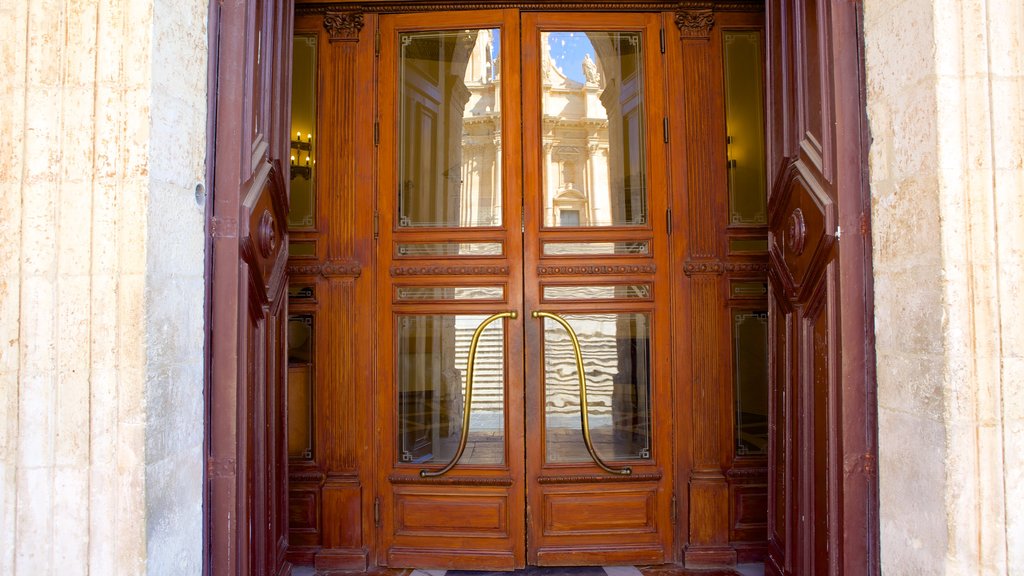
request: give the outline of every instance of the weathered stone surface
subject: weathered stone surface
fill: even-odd
[[[202,534],[203,303],[204,215],[194,198],[195,184],[204,180],[206,138],[207,2],[101,0],[64,2],[42,1],[0,3],[4,34],[0,49],[4,73],[0,79],[0,228],[0,574],[200,574]]]
[[[1024,335],[1018,316],[1024,301],[1020,289],[1024,259],[1024,123],[1021,118],[1024,101],[1024,5],[1015,0],[864,1],[868,113],[872,132],[871,169],[879,412],[882,560],[886,574],[1003,574],[1024,571],[1024,514],[1017,512],[1022,494],[1021,459],[1012,447],[1020,445],[1024,407],[1020,358]]]

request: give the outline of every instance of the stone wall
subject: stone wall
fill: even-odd
[[[0,575],[200,573],[202,547],[203,287],[204,216],[195,199],[195,185],[203,180],[206,142],[207,2],[60,1],[0,2],[4,33],[0,46],[0,159]]]
[[[1024,571],[1024,513],[1019,504],[1024,493],[1022,457],[1017,449],[1024,438],[1024,323],[1019,318],[1024,302],[1024,112],[1024,5],[1018,0],[864,0],[868,114],[873,141],[870,154],[874,255],[879,418],[882,562],[884,574],[1004,574]]]

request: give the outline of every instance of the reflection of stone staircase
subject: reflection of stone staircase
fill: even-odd
[[[619,372],[615,331],[616,316],[610,315],[590,315],[585,319],[572,319],[571,322],[579,337],[586,371],[590,414],[595,417],[611,415],[612,406],[613,378]],[[552,322],[546,322],[545,331],[546,377],[548,413],[577,415],[579,410],[577,373],[571,340],[565,330]],[[474,415],[482,413],[499,414],[503,406],[503,354],[504,344],[501,331],[492,324],[482,335],[478,345],[472,410]],[[456,325],[456,367],[465,379],[470,342],[476,325]]]
[[[472,409],[473,413],[488,413],[497,414],[502,412],[504,403],[503,356],[504,346],[503,331],[499,329],[496,322],[488,327],[483,333],[478,344],[476,360]],[[469,349],[476,326],[457,325],[455,337],[456,345],[456,365],[463,377],[463,394],[465,390]]]

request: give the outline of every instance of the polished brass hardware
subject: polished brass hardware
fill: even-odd
[[[518,314],[514,311],[492,314],[482,321],[475,331],[472,337],[468,354],[467,371],[466,397],[463,410],[462,427],[459,444],[455,454],[449,462],[442,468],[434,471],[425,469],[419,471],[420,477],[426,478],[442,476],[449,471],[457,464],[464,452],[467,444],[468,438],[474,379],[474,373],[477,347],[481,336],[486,327],[494,321],[503,318],[517,319]]]
[[[630,467],[614,468],[607,465],[596,452],[591,438],[589,424],[586,379],[580,344],[576,332],[566,320],[557,314],[541,311],[534,311],[531,315],[535,318],[550,318],[560,324],[568,332],[574,350],[579,386],[581,420],[585,445],[594,462],[603,470],[610,473],[620,475],[629,475],[633,472]]]

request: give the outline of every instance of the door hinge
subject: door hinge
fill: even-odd
[[[677,510],[677,497],[674,491],[671,498],[671,511],[670,515],[671,519],[671,524],[676,524],[678,515]]]
[[[841,230],[841,226],[837,226],[835,234],[835,238],[838,242],[841,238],[842,231]]]
[[[672,230],[672,211],[670,207],[666,211],[666,226],[667,234],[671,236]]]
[[[667,117],[663,117],[663,142],[667,144],[669,141],[669,125]]]
[[[660,51],[663,55],[666,51],[666,38],[665,29],[661,27],[660,32]]]
[[[373,131],[374,145],[375,147],[379,145],[379,137],[380,133],[379,128],[379,122],[375,121],[373,127]]]
[[[379,27],[375,29],[374,45],[375,47],[375,56],[379,57],[380,53],[381,38],[380,31]]]
[[[380,526],[380,498],[375,496],[374,501],[374,525],[378,527]]]
[[[375,210],[373,217],[373,239],[376,241],[379,237],[379,212]]]
[[[521,211],[521,233],[525,235],[525,213]]]

